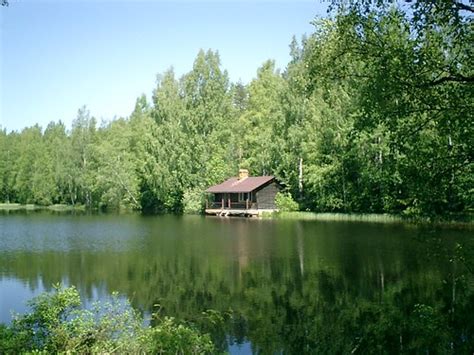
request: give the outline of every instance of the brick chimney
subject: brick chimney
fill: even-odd
[[[248,177],[249,175],[249,173],[247,169],[239,169],[239,173],[238,180],[242,180]]]

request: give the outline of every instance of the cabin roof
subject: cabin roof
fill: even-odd
[[[212,186],[205,191],[211,193],[244,193],[253,191],[262,186],[273,180],[274,180],[274,176],[257,176],[255,177],[247,177],[240,180],[236,177],[233,177],[227,180],[220,184]]]

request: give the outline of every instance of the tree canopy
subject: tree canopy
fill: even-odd
[[[218,52],[200,50],[189,73],[177,78],[172,68],[159,75],[149,103],[144,95],[139,97],[130,116],[99,125],[84,106],[80,110],[69,131],[61,122],[49,124],[45,130],[38,126],[29,127],[20,132],[0,131],[0,201],[43,204],[62,203],[99,208],[132,208],[150,212],[182,212],[188,203],[194,206],[199,202],[206,187],[236,174],[239,167],[247,168],[255,175],[275,175],[304,209],[323,211],[394,213],[409,215],[441,215],[472,212],[474,197],[474,144],[472,44],[473,40],[472,6],[460,1],[351,1],[333,0],[330,17],[313,20],[314,32],[300,40],[294,39],[290,45],[291,60],[283,71],[278,70],[272,60],[264,62],[250,83],[232,83],[222,66]]]

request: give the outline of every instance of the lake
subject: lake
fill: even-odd
[[[218,347],[231,353],[324,353],[411,352],[472,353],[474,345],[474,240],[472,231],[443,229],[400,224],[225,218],[194,216],[144,216],[137,214],[58,214],[48,212],[0,212],[0,322],[10,322],[11,311],[25,312],[27,300],[59,282],[77,287],[86,303],[107,298],[114,291],[129,299],[132,305],[146,316],[153,312],[191,321],[204,331],[210,332]]]

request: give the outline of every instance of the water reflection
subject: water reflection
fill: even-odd
[[[23,282],[20,280],[14,278],[0,277],[0,319],[4,322],[9,324],[14,313],[23,313],[27,311],[27,307],[26,303],[30,298],[32,296],[36,296],[44,291],[44,286],[42,283],[41,279],[31,282]]]
[[[434,231],[396,225],[376,225],[352,223],[334,223],[162,216],[158,217],[131,215],[119,216],[107,215],[53,216],[45,214],[1,216],[0,247],[0,292],[9,296],[0,298],[1,310],[12,307],[15,299],[25,299],[59,281],[76,285],[86,299],[101,298],[115,290],[129,298],[135,307],[149,313],[159,307],[161,313],[191,320],[212,333],[220,347],[235,352],[273,353],[278,352],[299,353],[402,352],[434,350],[441,352],[464,353],[473,350],[474,322],[469,315],[474,314],[473,245],[469,233],[456,231]],[[214,326],[205,321],[202,312],[212,308],[220,312]],[[29,286],[18,290],[10,285],[13,281]],[[3,310],[1,321],[6,320]]]

